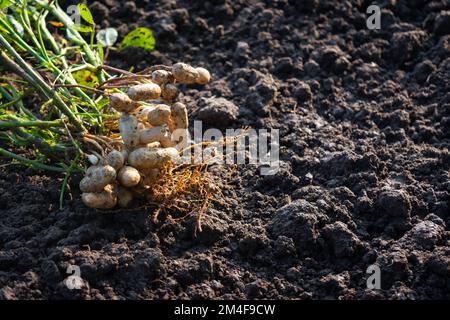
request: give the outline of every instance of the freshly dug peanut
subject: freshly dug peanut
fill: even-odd
[[[168,71],[162,70],[154,70],[152,74],[152,81],[160,85],[168,83],[170,81],[171,75]]]
[[[166,84],[162,87],[162,91],[161,95],[163,99],[167,101],[171,101],[177,98],[179,94],[179,91],[175,84]]]
[[[96,156],[92,154],[88,154],[90,155],[87,155],[88,160],[91,164],[95,166],[96,165],[98,164],[99,160],[100,159]]]
[[[164,124],[167,124],[170,120],[171,113],[171,109],[169,106],[162,104],[158,104],[160,105],[156,105],[153,109],[149,111],[147,116],[147,120],[151,125],[156,126],[160,126]]]
[[[188,127],[188,115],[186,106],[183,103],[177,102],[171,106],[171,119],[172,117],[171,131],[172,131],[179,128],[183,129],[187,129]]]
[[[123,112],[127,113],[132,111],[138,107],[138,104],[130,98],[127,94],[123,93],[112,93],[109,99],[110,103],[110,106],[116,110],[116,111]]]
[[[88,207],[98,209],[111,209],[116,205],[117,201],[117,197],[116,192],[114,186],[108,184],[103,191],[95,193],[90,193],[92,192],[82,194],[82,200],[84,204]]]
[[[105,165],[91,170],[80,182],[80,190],[87,193],[94,192],[99,192],[103,190],[108,184],[115,180],[116,176],[116,171],[111,165]]]
[[[94,166],[90,166],[86,171],[85,176],[88,176],[92,174],[92,172],[96,170],[102,166],[103,165],[92,165]]]
[[[126,189],[127,188],[119,187],[119,189],[117,195],[117,203],[120,207],[124,208],[128,207],[129,203],[133,200],[133,193]]]
[[[135,116],[126,114],[122,114],[119,119],[119,127],[122,138],[125,146],[130,147],[135,147],[139,142],[139,122]]]
[[[152,105],[149,105],[141,106],[134,111],[133,114],[135,116],[140,120],[142,120],[147,121],[148,115],[149,112],[154,109],[156,105],[150,104]]]
[[[210,81],[211,77],[211,76],[208,70],[204,68],[200,67],[197,67],[195,70],[198,72],[199,76],[196,80],[197,85],[198,84],[202,84],[202,85],[206,84]]]
[[[106,156],[106,160],[109,165],[113,167],[116,171],[123,167],[125,160],[123,153],[119,151],[115,150],[113,150]]]
[[[166,148],[173,147],[177,144],[176,143],[175,141],[172,141],[172,135],[169,130],[167,133],[162,136],[161,135],[160,143],[161,147]]]
[[[128,91],[127,92],[128,96],[133,100],[138,101],[146,101],[150,100],[157,99],[160,97],[161,93],[161,89],[159,85],[154,83],[144,83],[146,84],[141,84],[130,87]]]
[[[147,144],[155,142],[161,142],[167,139],[171,140],[170,139],[170,133],[167,126],[165,125],[142,130],[140,132],[140,144]]]
[[[184,63],[177,63],[172,66],[172,73],[175,79],[179,82],[187,84],[191,84],[196,83],[196,81],[199,76],[198,71],[194,68],[191,66]]]
[[[129,166],[124,166],[118,173],[118,180],[121,185],[125,187],[131,187],[136,186],[139,182],[141,178],[139,171],[133,167]]]
[[[137,149],[130,153],[128,161],[129,161],[130,165],[136,168],[141,169],[153,168],[162,166],[165,162],[177,160],[178,155],[178,151],[174,148],[160,148],[150,149],[146,147],[142,147]]]

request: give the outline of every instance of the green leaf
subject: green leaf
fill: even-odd
[[[97,76],[92,72],[89,70],[84,69],[86,70],[80,70],[73,73],[72,74],[74,78],[78,84],[90,87],[94,87],[99,84],[99,80]]]
[[[89,33],[93,32],[93,28],[91,26],[81,25],[74,25],[74,27],[78,32],[85,33]]]
[[[148,51],[154,50],[156,42],[151,30],[147,28],[143,27],[139,27],[127,34],[120,45],[120,50],[129,47],[137,47],[142,48]]]
[[[11,15],[7,15],[7,19],[10,24],[15,31],[22,37],[23,37],[24,33],[24,29],[22,25]]]
[[[79,13],[84,20],[88,23],[92,25],[95,25],[95,23],[91,12],[86,4],[82,3],[81,3],[77,5],[79,12]]]
[[[98,42],[103,46],[105,47],[109,47],[113,46],[116,42],[118,37],[118,33],[116,29],[112,28],[105,28],[107,29],[103,29],[98,32],[96,37]]]
[[[98,110],[100,110],[104,108],[105,106],[109,104],[109,99],[104,97],[99,101],[97,102],[97,106]]]
[[[13,3],[13,1],[11,0],[0,0],[0,10],[4,9],[12,5]]]

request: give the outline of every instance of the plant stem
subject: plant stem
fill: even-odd
[[[0,109],[5,109],[9,107],[14,105],[20,101],[21,101],[22,97],[19,97],[15,98],[15,99],[8,102],[4,104],[0,105]]]
[[[31,121],[16,121],[14,120],[10,122],[4,121],[0,121],[0,129],[10,128],[21,127],[35,127],[46,128],[51,127],[62,126],[62,120],[58,119],[60,120],[46,121],[39,120]]]
[[[70,168],[68,172],[66,172],[66,173],[62,183],[59,198],[59,209],[62,210],[63,210],[64,199],[65,191],[66,187],[68,183],[68,180],[71,174],[70,170]]]
[[[53,86],[56,88],[64,87],[65,88],[78,88],[83,89],[89,91],[95,92],[104,96],[110,95],[107,92],[100,90],[87,86],[78,84],[57,84]]]
[[[0,87],[0,92],[3,96],[9,100],[9,102],[0,106],[0,108],[6,108],[10,106],[11,105],[17,105],[17,109],[20,113],[24,114],[30,118],[32,119],[36,119],[35,115],[25,107],[22,100],[23,96],[23,93],[19,93],[14,87],[15,86],[10,85],[8,88],[12,91],[12,95],[7,91],[6,91],[4,87]]]
[[[31,54],[38,62],[42,64],[46,64],[48,62],[44,59],[30,46],[12,29],[11,28],[3,19],[0,19],[0,25],[7,30],[12,37],[14,41],[16,41],[20,46]]]
[[[46,25],[45,15],[41,15],[36,21],[36,26],[39,34],[41,34],[40,31],[43,31],[43,35],[50,44],[53,50],[57,56],[60,56],[60,59],[65,70],[69,70],[69,66],[65,57],[62,53],[61,49],[47,28]],[[76,87],[75,91],[78,96],[90,105],[96,106],[95,102],[85,93],[80,89]],[[72,85],[77,83],[73,77],[71,73],[69,73],[67,78],[65,82]]]
[[[35,35],[31,28],[31,25],[25,7],[19,17],[22,25],[40,53],[39,53],[22,39],[6,22],[0,19],[0,24],[9,31],[9,33],[17,43],[27,51],[43,65],[44,65],[51,71],[58,76],[62,76],[62,71],[57,68],[47,54],[47,51],[42,41],[40,35],[41,27],[40,23],[43,23],[45,28],[45,20],[41,21],[36,21],[37,27],[37,32],[40,38],[39,41]],[[88,95],[81,90],[75,88],[75,93],[84,101],[89,105],[93,106],[95,110],[96,104]],[[46,28],[42,30],[50,42],[54,50],[57,49],[56,53],[58,55],[62,52],[51,35]],[[75,84],[77,83],[70,72],[64,80],[65,83],[71,84]],[[61,59],[63,63],[63,67],[68,68],[67,63],[63,55]]]
[[[11,95],[3,89],[5,88],[0,88],[0,93],[5,94],[9,97],[8,99],[10,100],[21,99],[16,103],[19,113],[25,114],[27,116],[31,119],[37,119],[35,115],[27,108],[25,107],[22,99],[24,95],[24,93],[19,92],[14,86],[10,84],[9,89],[11,91]]]
[[[73,41],[80,45],[85,53],[86,53],[87,59],[90,63],[96,67],[100,66],[99,65],[99,59],[96,55],[91,49],[90,46],[84,39],[76,29],[73,21],[57,4],[53,3],[49,3],[44,0],[32,0],[42,6],[48,10],[64,24],[70,31],[74,37]],[[98,75],[101,82],[105,81],[104,80],[104,75],[100,71]]]
[[[66,152],[67,148],[60,145],[56,145],[52,146],[50,145],[42,139],[35,135],[33,135],[27,132],[21,127],[15,127],[11,130],[24,140],[27,144],[32,146],[39,150],[43,154],[50,157],[55,157],[59,153]]]
[[[65,190],[68,183],[68,179],[69,179],[72,173],[77,166],[76,163],[77,163],[79,159],[79,155],[77,155],[76,159],[73,161],[72,161],[70,166],[67,172],[66,173],[61,186],[59,201],[59,209],[62,210],[64,201]]]
[[[8,151],[0,147],[0,155],[17,160],[21,163],[37,169],[52,171],[57,172],[67,172],[64,168],[46,165],[38,161],[29,159],[18,155]]]
[[[129,71],[121,69],[106,65],[103,65],[98,67],[99,70],[103,70],[101,69],[107,70],[112,72],[124,74],[132,76],[137,75]]]
[[[0,33],[0,42],[6,49],[15,59],[17,62],[17,64],[12,60],[3,52],[1,54],[1,58],[11,67],[22,74],[25,73],[28,75],[28,81],[32,84],[43,94],[48,98],[53,99],[56,106],[61,112],[67,116],[72,124],[80,131],[85,131],[84,127],[80,120],[74,115],[70,109],[56,92],[49,87],[47,83],[43,80],[39,74],[35,72],[31,66],[20,56]]]

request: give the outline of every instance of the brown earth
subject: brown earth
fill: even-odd
[[[203,232],[194,236],[194,220],[179,224],[152,224],[150,210],[99,212],[85,208],[79,199],[78,178],[71,179],[64,210],[58,210],[59,189],[62,178],[15,166],[1,166],[0,171],[0,299],[78,298],[85,299],[233,299],[256,298],[281,299],[438,299],[450,299],[450,212],[449,208],[450,168],[450,6],[443,1],[402,0],[376,1],[382,8],[382,30],[367,30],[365,10],[372,1],[273,0],[269,1],[126,1],[105,0],[93,2],[90,6],[100,27],[116,27],[121,36],[134,27],[149,26],[157,37],[157,50],[148,53],[136,48],[110,55],[110,65],[141,69],[149,65],[182,61],[212,70],[213,81],[205,87],[186,87],[182,99],[189,107],[192,119],[204,119],[204,127],[231,127],[276,128],[280,130],[281,170],[274,176],[262,176],[257,166],[238,166],[237,170],[217,167],[212,170],[223,190],[226,206],[215,204],[209,209],[203,223]],[[63,283],[70,264],[80,266],[85,285],[82,290],[68,290]],[[366,286],[366,269],[372,264],[380,265],[382,290],[369,290]]]

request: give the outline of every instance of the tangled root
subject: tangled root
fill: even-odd
[[[171,163],[167,163],[162,169],[158,178],[153,186],[147,190],[147,196],[152,203],[158,204],[156,209],[153,214],[153,222],[157,224],[162,216],[169,221],[178,222],[184,221],[195,215],[196,225],[195,231],[202,232],[201,223],[205,212],[212,201],[219,201],[217,198],[221,193],[219,188],[215,185],[211,176],[207,170],[208,164],[186,165],[182,165],[176,166]]]

